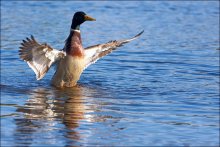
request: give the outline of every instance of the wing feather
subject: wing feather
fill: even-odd
[[[109,42],[104,44],[100,44],[92,46],[85,48],[86,60],[86,65],[85,69],[86,68],[90,65],[94,63],[99,59],[108,54],[111,53],[111,52],[124,44],[136,39],[145,31],[143,29],[143,31],[133,37],[129,39],[127,39],[116,41],[117,40],[111,41]]]
[[[29,66],[35,73],[36,75],[36,79],[38,80],[42,79],[49,69],[54,62],[65,56],[66,56],[65,52],[54,49],[49,46],[50,45],[44,44],[39,44],[31,34],[31,38],[26,38],[21,44],[21,46],[19,52],[20,58],[26,62]]]

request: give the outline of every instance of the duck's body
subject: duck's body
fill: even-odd
[[[21,47],[20,54],[21,59],[25,60],[31,68],[32,68],[36,75],[37,80],[42,79],[53,63],[57,63],[56,71],[53,77],[51,82],[53,86],[60,87],[72,87],[76,85],[84,69],[88,67],[91,64],[95,62],[102,57],[108,54],[118,47],[135,39],[141,35],[143,31],[134,37],[133,38],[119,41],[111,41],[107,43],[95,45],[84,49],[82,45],[81,35],[79,28],[80,24],[87,20],[93,21],[94,19],[90,17],[83,12],[77,12],[74,16],[72,22],[70,33],[67,39],[63,50],[59,51],[50,47],[49,45],[45,44],[39,44],[32,35],[30,40],[28,37],[26,41],[24,39]]]
[[[65,58],[60,60],[57,66],[56,72],[55,73],[52,79],[52,85],[56,86],[57,87],[71,87],[75,86],[78,80],[79,80],[82,73],[84,69],[85,65],[84,58],[82,57],[73,57],[69,55],[68,54]],[[64,66],[65,65],[67,66]]]
[[[53,85],[57,87],[71,87],[75,86],[81,75],[85,67],[85,52],[82,46],[81,36],[80,35],[80,31],[76,30],[72,30],[72,32],[70,32],[70,36],[69,36],[72,43],[71,42],[70,46],[66,45],[64,49],[68,54],[64,58],[59,61],[58,62],[56,71],[52,79],[52,85]]]

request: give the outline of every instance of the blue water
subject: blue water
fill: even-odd
[[[207,1],[203,2],[189,1],[125,1],[121,2],[77,1],[54,2],[34,1],[1,1],[1,146],[38,146],[42,145],[55,146],[86,146],[90,145],[97,146],[151,146],[155,145],[164,146],[172,145],[177,146],[219,146],[219,140],[219,5],[219,1]],[[84,47],[117,39],[131,37],[144,29],[145,31],[139,39],[125,45],[88,68],[82,75],[77,87],[60,90],[50,86],[50,81],[55,69],[51,69],[41,81],[36,81],[34,73],[27,64],[19,59],[18,52],[21,40],[32,35],[41,43],[46,42],[56,49],[63,49],[64,41],[68,36],[73,13],[80,10],[96,18],[97,22],[85,22],[81,27],[81,31]]]

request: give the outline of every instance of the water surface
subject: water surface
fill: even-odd
[[[219,5],[218,1],[204,2],[147,1],[99,2],[83,2],[79,1],[53,2],[1,1],[1,146],[38,146],[42,145],[55,146],[83,146],[94,145],[127,146],[168,145],[191,146],[215,146],[219,145],[219,49]],[[144,33],[139,39],[127,44],[110,55],[105,57],[90,67],[83,73],[77,87],[60,90],[50,86],[50,80],[54,72],[52,68],[41,81],[36,81],[34,73],[27,64],[19,59],[18,50],[21,40],[33,34],[40,43],[46,42],[55,48],[59,49],[63,48],[64,42],[68,35],[72,16],[77,10],[83,10],[98,20],[94,22],[85,22],[81,27],[83,43],[85,47],[96,44],[133,36],[144,29]]]

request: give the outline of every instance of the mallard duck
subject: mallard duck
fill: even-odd
[[[61,50],[53,49],[50,45],[38,43],[32,35],[21,43],[21,46],[19,52],[20,58],[26,62],[29,66],[36,74],[36,79],[39,80],[43,78],[53,64],[57,65],[55,74],[53,76],[51,84],[57,87],[72,87],[76,85],[78,80],[79,80],[82,73],[88,66],[94,63],[99,59],[104,56],[110,53],[118,47],[135,39],[139,37],[144,31],[141,32],[135,36],[131,38],[117,41],[116,40],[108,42],[103,44],[99,44],[85,48],[83,48],[82,43],[80,32],[80,25],[86,21],[94,21],[97,20],[89,16],[85,13],[80,11],[75,13],[73,17],[69,36],[66,39],[64,48]]]

